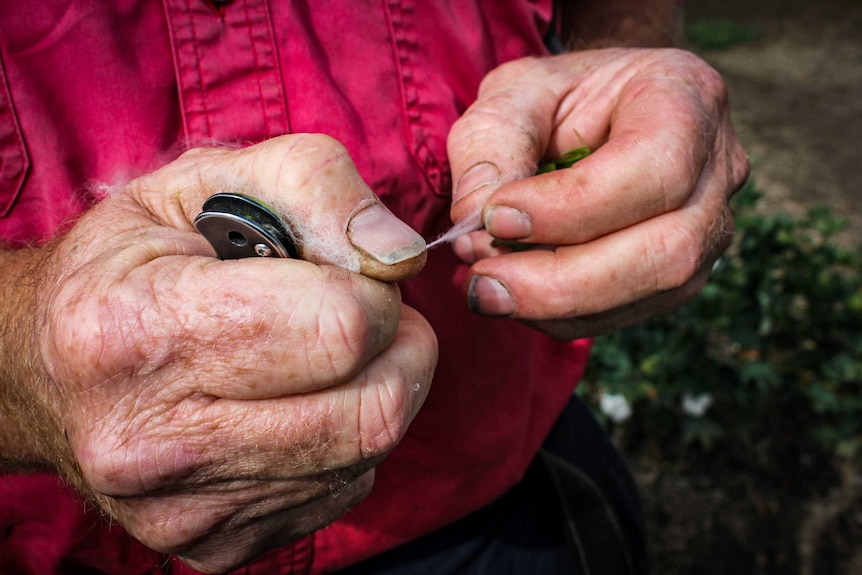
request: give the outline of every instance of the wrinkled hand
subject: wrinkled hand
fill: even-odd
[[[566,339],[594,335],[630,325],[684,303],[702,288],[716,259],[730,244],[734,229],[727,201],[748,177],[749,163],[730,123],[726,90],[718,73],[692,54],[672,49],[646,50],[612,49],[519,60],[499,67],[483,81],[477,101],[451,130],[448,146],[456,186],[451,214],[456,222],[480,211],[485,230],[463,236],[454,243],[457,255],[472,266],[467,280],[468,303],[478,314],[518,318],[557,338]],[[585,145],[594,152],[570,168],[535,176],[537,163]],[[492,238],[537,244],[535,249],[517,252],[492,246]]]
[[[42,299],[39,344],[46,375],[58,393],[62,421],[85,489],[133,535],[153,549],[177,554],[201,571],[225,571],[331,522],[367,494],[373,481],[373,467],[399,442],[427,394],[436,361],[436,340],[430,326],[414,311],[401,304],[398,286],[346,271],[343,267],[392,281],[417,273],[424,261],[424,241],[383,207],[361,180],[343,147],[324,136],[296,135],[282,137],[244,150],[194,149],[157,172],[132,182],[89,211],[54,249],[50,289]],[[276,207],[294,221],[306,261],[259,258],[221,262],[191,224],[205,198],[218,191],[246,192]]]

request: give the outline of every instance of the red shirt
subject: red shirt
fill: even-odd
[[[365,180],[399,216],[430,240],[448,227],[451,184],[445,145],[449,127],[474,99],[482,76],[502,61],[544,53],[542,38],[550,17],[551,0],[280,2],[237,0],[218,11],[201,0],[38,1],[25,3],[0,0],[0,239],[12,244],[45,241],[98,200],[97,183],[118,184],[158,167],[191,146],[215,142],[254,142],[288,132],[325,132],[344,142]],[[488,503],[519,480],[575,386],[584,366],[588,344],[554,342],[516,322],[477,317],[468,311],[459,285],[466,269],[446,247],[431,252],[424,272],[402,286],[405,301],[431,321],[440,341],[440,361],[428,400],[402,442],[379,467],[373,493],[336,523],[295,544],[270,553],[247,568],[250,573],[322,572],[353,563],[447,524]],[[116,528],[110,529],[61,487],[53,475],[0,477],[0,572],[52,574],[79,564],[122,574],[189,570],[145,549]]]

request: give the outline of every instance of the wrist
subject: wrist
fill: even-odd
[[[4,423],[0,427],[0,472],[17,472],[45,469],[55,470],[79,486],[77,467],[63,432],[60,395],[52,386],[41,366],[38,339],[42,330],[38,302],[44,281],[47,257],[50,247],[0,251],[0,349],[0,419]]]

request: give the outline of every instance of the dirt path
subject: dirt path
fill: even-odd
[[[727,49],[700,53],[725,76],[731,98],[732,114],[740,136],[753,161],[753,174],[761,189],[766,192],[765,206],[797,213],[811,204],[826,204],[849,219],[852,225],[844,237],[857,243],[862,242],[862,98],[862,2],[855,0],[828,0],[819,2],[795,0],[776,0],[766,3],[735,0],[701,0],[687,3],[686,21],[690,23],[710,18],[724,18],[753,27],[760,34],[759,39]]]

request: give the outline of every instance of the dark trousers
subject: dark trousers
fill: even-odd
[[[573,397],[522,481],[490,505],[451,525],[344,571],[344,575],[374,574],[483,575],[511,574],[642,575],[647,573],[645,529],[637,491],[627,467],[601,427],[581,401]]]

